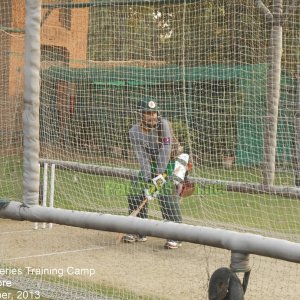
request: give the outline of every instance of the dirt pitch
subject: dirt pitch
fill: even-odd
[[[164,240],[150,237],[146,243],[124,244],[116,244],[117,234],[113,233],[55,225],[51,228],[33,230],[33,223],[27,222],[19,222],[0,219],[1,233],[1,248],[0,252],[1,264],[13,269],[31,267],[38,271],[48,269],[53,271],[62,270],[64,274],[55,276],[55,282],[76,283],[83,289],[86,283],[90,288],[102,284],[106,286],[116,287],[115,299],[207,299],[207,292],[209,277],[213,271],[220,267],[230,265],[230,251],[188,243],[184,243],[181,249],[173,250],[167,250],[163,249]],[[282,261],[251,255],[251,261],[252,271],[245,299],[279,300],[284,299],[300,299],[300,270],[299,265]],[[76,271],[82,274],[68,274]],[[87,270],[94,270],[90,274]],[[43,277],[37,274],[39,278]]]

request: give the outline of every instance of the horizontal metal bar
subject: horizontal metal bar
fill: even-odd
[[[265,185],[258,183],[250,183],[233,181],[219,180],[209,179],[205,178],[189,177],[189,179],[200,184],[210,184],[223,185],[227,191],[234,192],[257,194],[264,194],[275,195],[292,199],[300,199],[300,188],[296,187],[288,186],[277,186],[275,185],[271,186]],[[61,169],[72,170],[79,172],[97,175],[115,177],[123,178],[128,179],[135,179],[138,173],[138,170],[129,169],[95,165],[68,161],[64,161],[45,159],[40,159],[41,166],[45,162],[55,164],[57,168]]]
[[[151,5],[162,4],[162,5],[192,3],[198,2],[201,0],[113,0],[109,1],[107,0],[103,0],[105,1],[75,3],[71,3],[49,4],[42,4],[42,8],[52,9],[55,8],[86,8],[93,7],[122,6],[143,5],[147,5],[147,6]]]
[[[53,223],[70,226],[111,232],[134,233],[161,238],[179,240],[234,251],[241,253],[253,254],[293,262],[300,263],[300,244],[284,240],[266,237],[259,235],[247,233],[241,233],[222,229],[218,229],[177,223],[144,219],[128,216],[120,216],[88,212],[74,211],[56,208],[43,207],[35,205],[31,206],[26,206],[19,202],[11,201],[2,201],[0,204],[0,218],[7,218],[22,221],[42,222]]]

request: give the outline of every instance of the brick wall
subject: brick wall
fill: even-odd
[[[41,45],[50,49],[55,46],[58,50],[59,47],[68,53],[69,65],[71,67],[82,67],[84,64],[87,57],[88,31],[88,21],[89,11],[87,8],[77,9],[78,8],[69,10],[63,9],[53,9],[49,15],[45,20],[41,29]],[[9,62],[9,96],[13,97],[23,92],[24,52],[24,33],[14,33],[11,35],[11,39]],[[12,0],[12,21],[11,28],[25,29],[25,1]],[[46,14],[48,9],[42,9],[42,19]],[[70,23],[66,23],[69,17]],[[51,4],[51,0],[46,2]],[[75,2],[85,2],[76,0]]]

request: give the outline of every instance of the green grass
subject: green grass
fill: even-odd
[[[224,193],[217,195],[196,196],[185,200],[182,204],[182,210],[187,215],[197,219],[206,220],[210,222],[233,224],[239,227],[252,228],[266,231],[271,233],[276,232],[286,234],[300,234],[300,223],[297,216],[300,214],[300,202],[297,200],[291,200],[277,196],[265,195],[257,195],[249,194],[224,192]]]
[[[203,167],[197,169],[192,175],[196,177],[211,178],[209,179],[223,180],[244,182],[253,183],[262,183],[263,177],[261,170],[255,167],[251,168],[244,168],[235,166],[231,169],[227,169],[222,167],[218,168],[214,168],[208,167],[203,166]],[[285,185],[294,186],[294,179],[291,171],[289,172],[277,171],[275,175],[275,180],[274,185]]]
[[[22,161],[20,157],[15,156],[13,157],[7,157],[0,159],[0,166],[1,170],[0,175],[0,198],[4,198],[16,200],[22,198],[22,183],[23,185],[22,176]]]
[[[300,214],[300,201],[273,195],[261,194],[249,194],[232,192],[228,192],[220,185],[217,190],[212,189],[209,193],[203,191],[202,187],[199,187],[194,195],[186,199],[182,203],[182,209],[183,215],[194,219],[205,220],[212,222],[234,224],[240,227],[259,229],[271,232],[290,233],[300,233],[300,223],[297,216]],[[128,180],[84,174],[58,170],[56,174],[55,197],[55,206],[70,209],[103,212],[111,211],[117,214],[119,213],[126,214],[127,208],[127,194],[130,184]],[[237,180],[232,176],[237,176],[235,171],[222,170],[222,175],[218,172],[216,178],[227,180]],[[251,182],[258,178],[257,174],[247,172],[238,180]],[[155,209],[160,210],[155,202],[151,204]],[[208,174],[202,174],[203,177]],[[287,181],[291,180],[286,177]],[[207,172],[212,170],[204,170]]]
[[[219,191],[208,194],[202,192],[201,188],[197,190],[198,194],[184,200],[182,204],[182,211],[184,216],[198,220],[211,222],[232,224],[242,227],[251,228],[290,234],[300,234],[300,222],[297,217],[300,213],[300,201],[273,195],[261,194],[248,194],[228,192],[221,188]],[[127,195],[129,188],[129,181],[124,179],[91,175],[63,170],[56,170],[55,189],[55,207],[77,210],[81,210],[97,212],[111,212],[115,214],[127,214]],[[261,171],[256,168],[243,168],[235,167],[231,169],[202,167],[193,172],[192,176],[214,179],[255,183],[260,183],[262,179]],[[3,166],[0,176],[1,187],[0,192],[0,198],[21,199],[22,181],[21,161],[19,157],[15,157],[2,162]],[[277,172],[275,184],[292,186],[294,180],[290,172]],[[153,208],[158,203],[152,203]],[[159,210],[158,205],[155,209]]]

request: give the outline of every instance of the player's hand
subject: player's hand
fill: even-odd
[[[158,175],[152,179],[153,184],[154,184],[157,189],[161,189],[163,185],[164,185],[166,181],[163,175],[161,174]]]
[[[183,188],[183,184],[182,183],[178,183],[176,186],[176,191],[177,195],[181,195]]]
[[[152,193],[150,188],[144,190],[144,194],[145,198],[149,201],[151,201],[157,198],[159,194],[159,191],[155,189],[154,193],[153,191]]]

